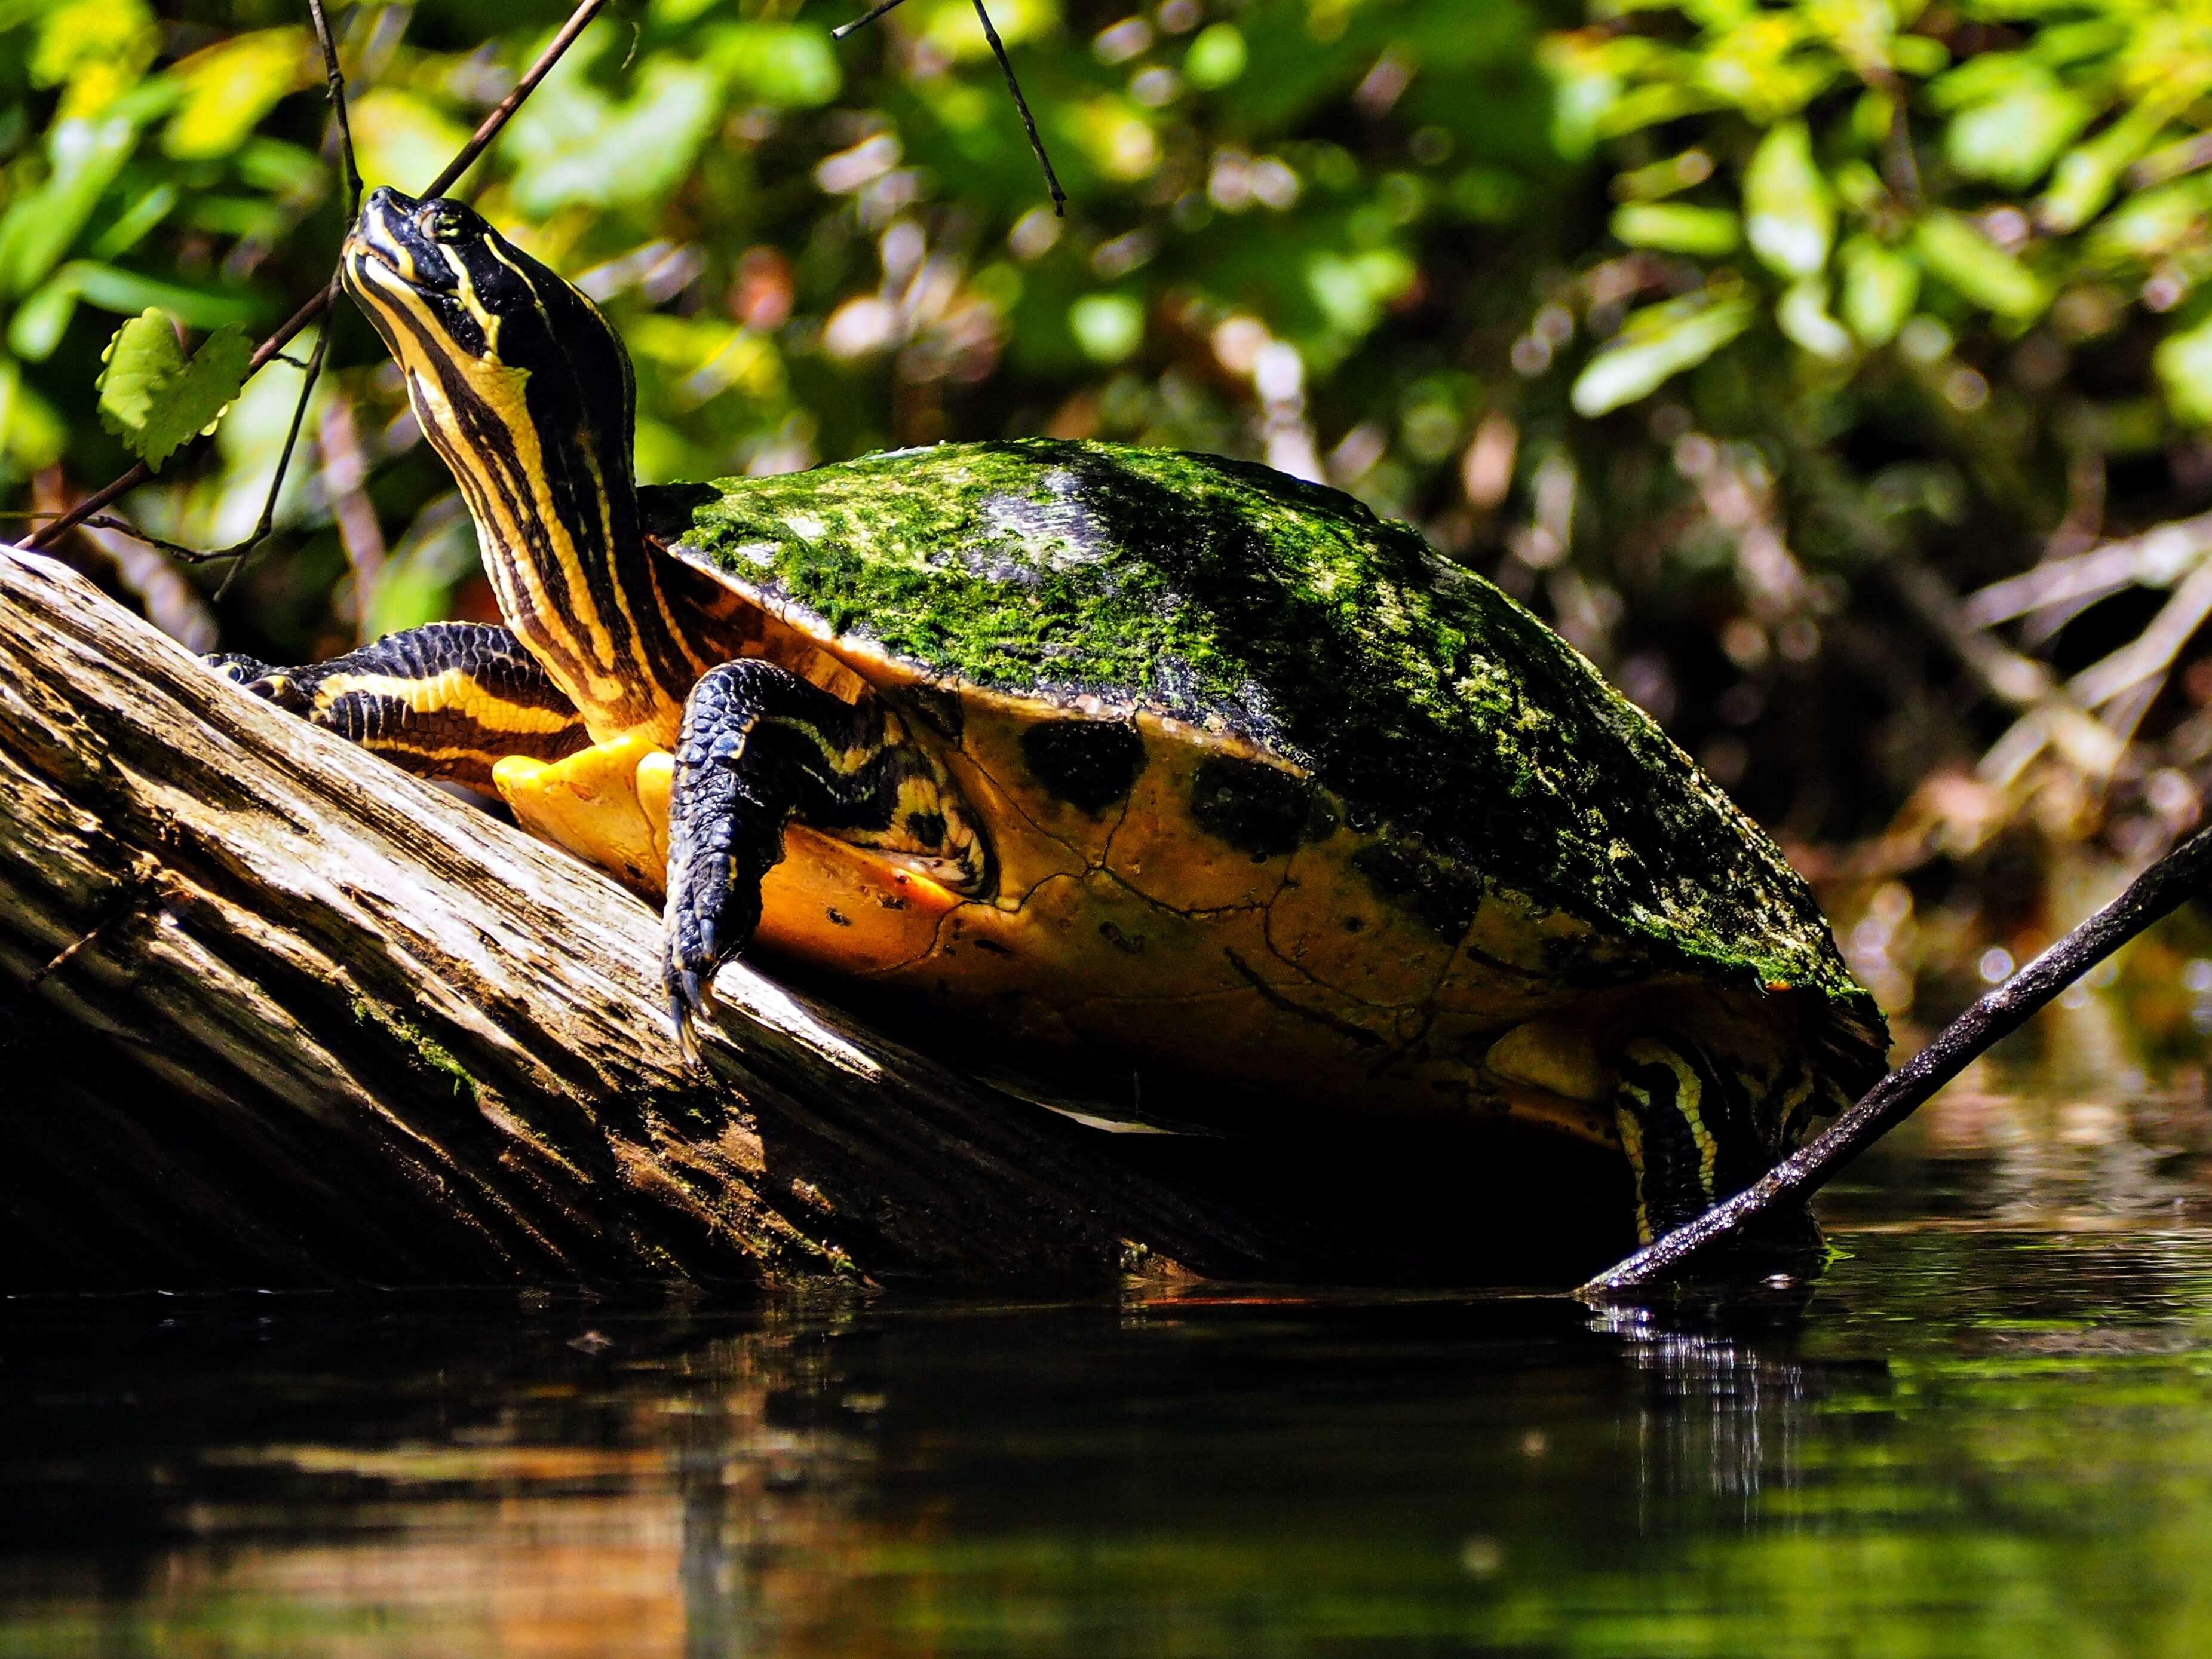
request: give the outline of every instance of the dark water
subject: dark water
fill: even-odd
[[[1559,1298],[1153,1288],[1083,1305],[977,1306],[849,1299],[744,1310],[501,1299],[341,1307],[300,1298],[0,1309],[0,1655],[1826,1655],[2212,1654],[2212,1193],[2202,1109],[1965,1097],[1934,1115],[1829,1211],[1845,1258],[1816,1287],[1717,1316],[1690,1308],[1595,1313]]]

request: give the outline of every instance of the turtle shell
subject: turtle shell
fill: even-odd
[[[1879,1074],[1887,1038],[1878,1010],[1846,969],[1812,894],[1767,836],[1579,653],[1501,591],[1345,495],[1232,459],[1093,443],[1026,441],[899,451],[791,475],[646,491],[647,518],[660,544],[744,600],[762,636],[747,647],[871,684],[941,753],[993,840],[996,890],[963,900],[877,856],[796,832],[769,894],[762,943],[927,1006],[975,1018],[1012,1048],[1105,1050],[1179,1073],[1319,1102],[1509,1110],[1602,1141],[1613,1129],[1568,1054],[1556,1088],[1499,1074],[1485,1058],[1516,1027],[1583,1032],[1687,1000],[1720,1047],[1808,1054],[1833,1095]]]

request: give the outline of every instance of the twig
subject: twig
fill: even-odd
[[[420,193],[424,199],[442,196],[465,173],[605,4],[607,0],[581,0],[568,21],[514,88],[488,115],[448,164]]]
[[[2130,165],[2124,177],[2130,190],[2142,190],[2212,165],[2212,134],[2202,134],[2160,149]]]
[[[2133,641],[2075,675],[2068,688],[2074,700],[2083,707],[2098,708],[2125,690],[2153,676],[2164,674],[2212,611],[2212,564],[2199,564]]]
[[[2212,513],[2162,524],[2137,536],[2106,543],[2070,557],[2048,561],[2027,572],[1980,588],[1961,601],[1961,618],[1970,628],[1986,629],[2065,601],[2105,594],[2133,583],[2167,586],[2212,548]]]
[[[1884,162],[1888,186],[1909,214],[1917,215],[1922,204],[1921,180],[1912,147],[1907,110],[1907,91],[1899,76],[1886,76],[1893,106],[1891,119],[1884,146]]]
[[[2212,883],[2212,830],[2206,830],[2156,861],[2115,899],[1966,1011],[1913,1058],[1881,1081],[1822,1134],[1776,1166],[1751,1187],[1643,1249],[1579,1288],[1577,1294],[1589,1300],[1650,1283],[1705,1248],[1731,1237],[1782,1202],[1808,1198],[2002,1037],[2012,1032],[2087,971]]]
[[[972,0],[974,8],[1015,102],[1032,150],[1044,174],[1057,216],[1065,217],[1066,194],[1056,176],[1031,112],[1018,81],[1009,57],[981,0]]]
[[[985,35],[1000,69],[1024,127],[1029,143],[1046,179],[1056,216],[1064,217],[1066,197],[1051,162],[1029,104],[1022,90],[1006,51],[981,0],[971,0]],[[833,40],[842,41],[896,9],[905,0],[884,0],[862,16],[831,31]]]
[[[2060,692],[2046,666],[1962,622],[1960,604],[1938,574],[1902,555],[1894,555],[1882,568],[1914,616],[1954,654],[1986,695],[2023,714],[1983,759],[1984,780],[2002,784],[2050,741],[2056,741],[2070,761],[2087,773],[2107,773],[2118,761],[2122,746],[2069,693]]]
[[[878,4],[860,18],[834,28],[831,33],[833,40],[842,42],[851,35],[878,21],[903,3],[905,0],[882,0],[882,3]]]
[[[225,598],[248,562],[248,556],[269,534],[273,526],[283,486],[312,395],[322,368],[331,330],[327,325],[319,330],[302,377],[302,384],[259,519],[252,532],[240,543],[210,557],[236,556],[236,559],[214,595],[218,603]],[[340,279],[335,270],[326,288],[326,306],[334,302]]]
[[[331,104],[339,136],[339,150],[348,188],[348,223],[358,216],[363,186],[357,164],[350,127],[343,78],[321,0],[307,0],[325,68],[326,95]]]

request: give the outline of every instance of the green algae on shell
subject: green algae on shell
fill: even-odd
[[[955,693],[968,687],[1037,702],[1042,720],[1091,698],[1116,714],[1148,711],[1277,756],[1328,790],[1355,825],[1382,831],[1363,872],[1382,897],[1462,928],[1484,891],[1516,893],[1638,946],[1647,971],[1685,970],[1745,989],[1791,986],[1826,1005],[1828,1048],[1850,1085],[1879,1070],[1883,1025],[1871,1000],[1849,975],[1810,891],[1763,832],[1579,653],[1492,583],[1439,557],[1409,526],[1382,520],[1351,497],[1246,462],[1099,443],[1020,441],[896,452],[788,475],[646,491],[647,519],[676,552],[812,631],[871,647]],[[1221,777],[1212,810],[1274,817],[1269,835],[1297,836],[1300,806],[1261,779]],[[1607,978],[1637,977],[1637,963],[1614,961]]]

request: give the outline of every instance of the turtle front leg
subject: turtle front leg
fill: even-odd
[[[1647,1244],[1748,1187],[1766,1172],[1800,1133],[1812,1092],[1811,1077],[1801,1061],[1784,1065],[1781,1079],[1770,1083],[1723,1066],[1701,1046],[1674,1033],[1645,1032],[1624,1042],[1617,1054],[1616,1124],[1636,1182],[1638,1243]],[[1820,1235],[1808,1210],[1776,1215],[1748,1244],[1754,1253],[1800,1255],[1820,1248]]]
[[[851,705],[777,665],[742,658],[703,675],[687,698],[669,797],[664,981],[672,1017],[687,1045],[692,1024],[704,1010],[714,969],[744,948],[761,921],[763,878],[782,859],[784,829],[794,820],[828,836],[928,863],[940,883],[964,894],[982,893],[991,880],[989,854],[956,788],[933,753],[915,741],[903,721],[873,695]]]
[[[474,623],[435,623],[384,637],[338,657],[297,667],[278,667],[234,653],[205,659],[217,672],[280,707],[362,746],[417,775],[493,791],[493,770],[501,758],[515,755],[548,762],[577,752],[591,743],[582,719],[571,701],[507,629]]]

